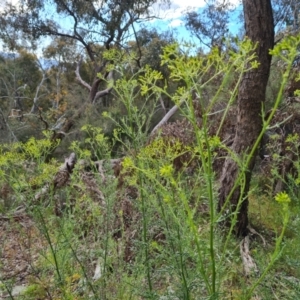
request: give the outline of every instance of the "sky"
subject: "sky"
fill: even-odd
[[[182,26],[182,17],[185,12],[193,10],[198,10],[206,5],[206,0],[171,0],[171,5],[167,7],[167,6],[161,3],[155,4],[152,8],[153,14],[157,15],[161,18],[165,20],[167,25],[171,27],[175,27]],[[5,5],[5,3],[9,3],[15,5],[19,4],[21,0],[0,0],[0,13]],[[236,6],[240,5],[241,0],[228,0],[232,5]],[[222,3],[222,0],[215,0]]]
[[[162,31],[170,30],[174,32],[179,40],[191,41],[192,42],[194,41],[189,31],[187,31],[183,23],[183,18],[184,14],[188,11],[198,11],[206,5],[206,0],[171,0],[171,5],[167,6],[158,2],[151,9],[153,15],[159,16],[159,19],[152,20],[150,25],[157,28]],[[233,19],[229,25],[229,31],[236,35],[238,30],[237,23],[233,15]],[[18,4],[21,0],[0,0],[0,13],[6,2],[12,4]],[[241,0],[229,0],[232,5],[236,7],[241,7]],[[215,0],[222,3],[224,0]]]
[[[207,1],[203,0],[173,0],[170,7],[165,7],[158,4],[153,7],[153,14],[159,15],[160,19],[153,21],[153,26],[163,30],[167,30],[168,29],[174,31],[177,35],[178,38],[187,41],[195,42],[195,38],[193,39],[190,32],[186,29],[183,22],[183,18],[184,14],[188,11],[198,11],[205,7]],[[237,9],[233,15],[232,14],[232,19],[228,26],[229,31],[233,34],[238,34],[239,29],[242,24],[238,24],[238,15],[242,8],[241,1],[239,0],[229,0],[230,4]],[[224,1],[220,0],[218,1],[222,3]]]

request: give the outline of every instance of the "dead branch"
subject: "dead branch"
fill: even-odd
[[[90,92],[91,90],[91,86],[81,78],[80,73],[80,67],[82,63],[83,58],[81,55],[79,62],[78,60],[75,72],[76,76],[76,80],[84,87],[88,89]]]
[[[95,164],[97,168],[103,183],[106,181],[106,178],[104,174],[103,164],[105,160],[102,160],[95,162]]]
[[[66,185],[75,166],[76,162],[76,157],[75,153],[71,153],[69,157],[65,159],[65,161],[63,165],[59,168],[59,170],[54,177],[51,183],[46,183],[38,193],[36,193],[34,197],[34,201],[39,201],[44,195],[48,193],[53,189],[53,193],[54,193],[56,189],[60,188]]]
[[[57,130],[61,130],[63,126],[67,120],[66,116],[65,115],[64,113],[63,115],[59,117],[54,125],[49,129],[54,131]]]
[[[184,101],[182,101],[184,100],[180,101],[178,105],[174,105],[169,111],[162,119],[154,128],[151,132],[150,135],[151,138],[154,135],[158,129],[168,122],[168,121],[176,112]]]
[[[262,235],[258,233],[255,229],[249,226],[249,232],[254,235],[258,235],[261,239],[263,243],[263,246],[266,247],[266,242]]]
[[[38,109],[38,105],[37,104],[38,102],[40,89],[41,89],[44,83],[44,82],[47,78],[45,74],[45,72],[43,72],[43,75],[41,81],[38,86],[36,90],[35,97],[34,95],[33,103],[32,107],[30,111],[30,114],[32,114],[36,113]]]
[[[34,202],[36,203],[38,201],[45,195],[49,192],[50,188],[50,184],[48,183],[47,183],[34,195]]]
[[[80,176],[81,180],[84,184],[84,189],[80,188],[77,184],[77,188],[80,190],[88,192],[93,200],[96,201],[101,204],[102,207],[105,207],[106,205],[104,194],[102,192],[99,188],[99,185],[94,175],[94,173],[90,172],[81,172]]]
[[[105,159],[98,161],[95,162],[95,166],[96,166],[101,178],[103,183],[106,182],[105,169],[104,171],[103,165],[105,162],[109,162],[110,164],[110,168],[113,169],[114,169],[115,165],[119,163],[122,159],[123,158],[119,158],[115,159],[111,159],[109,160]]]
[[[108,162],[110,163],[110,167],[113,169],[115,165],[122,161],[123,158],[118,158],[114,159],[106,159],[98,161],[95,162],[96,166],[98,166],[100,162],[100,164],[103,164],[103,162]]]

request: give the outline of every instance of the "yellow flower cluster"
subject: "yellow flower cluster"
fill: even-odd
[[[38,159],[50,152],[51,148],[52,146],[53,148],[53,143],[48,139],[44,139],[38,140],[33,137],[32,137],[24,144],[23,149],[26,155],[30,157],[31,158]]]
[[[156,138],[152,143],[141,149],[138,155],[138,158],[143,159],[150,159],[155,158],[155,159],[163,157],[164,158],[168,160],[172,160],[188,151],[192,149],[189,148],[191,147],[185,146],[178,140],[169,141],[162,138]]]
[[[288,135],[287,139],[286,137],[286,142],[295,144],[299,142],[299,135],[297,133],[293,134]]]
[[[160,168],[160,175],[163,177],[169,178],[172,177],[174,170],[173,165],[169,164],[170,165],[166,165]]]
[[[38,171],[36,176],[30,178],[29,182],[31,186],[35,185],[39,186],[50,180],[56,173],[57,172],[57,168],[54,162],[49,163],[51,164],[43,163],[39,166],[40,173],[39,171]]]
[[[288,194],[284,191],[283,192],[279,192],[275,197],[275,200],[280,203],[287,203],[291,202],[291,200]]]
[[[134,167],[135,166],[133,161],[131,157],[125,157],[122,163],[122,166],[124,169],[125,170],[133,169]]]

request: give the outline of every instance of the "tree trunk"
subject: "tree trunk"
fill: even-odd
[[[243,0],[246,36],[251,39],[254,43],[258,43],[256,50],[257,59],[260,64],[258,69],[251,70],[244,74],[239,90],[238,97],[238,111],[236,132],[232,149],[240,158],[243,154],[248,154],[252,148],[262,129],[262,121],[261,110],[264,102],[267,83],[269,75],[271,59],[268,51],[273,47],[274,39],[274,30],[271,0]],[[247,167],[245,187],[244,190],[240,184],[236,188],[231,195],[228,208],[231,213],[237,210],[238,202],[241,196],[243,200],[237,212],[237,222],[235,226],[235,232],[237,236],[243,236],[247,235],[248,218],[248,202],[247,195],[249,190],[251,175],[255,161],[255,154],[251,159]],[[230,194],[238,177],[240,171],[236,163],[228,156],[224,164],[220,181],[218,210],[221,211],[225,203],[227,198]]]

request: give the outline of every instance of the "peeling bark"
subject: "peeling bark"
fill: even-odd
[[[249,236],[246,236],[242,241],[240,245],[240,252],[242,259],[244,269],[244,273],[246,277],[250,277],[253,273],[256,274],[258,274],[258,268],[253,258],[251,257],[249,247],[250,242],[249,240]]]

